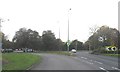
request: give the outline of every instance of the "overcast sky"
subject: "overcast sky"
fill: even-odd
[[[51,31],[55,34],[56,38],[59,38],[59,27],[60,29],[60,37],[63,41],[67,41],[67,35],[68,15],[68,11],[71,7],[71,10],[69,15],[70,33],[70,40],[79,39],[77,40],[85,42],[88,38],[90,36],[89,32],[90,32],[89,28],[92,27],[96,26],[95,25],[99,26],[106,25],[110,27],[118,29],[118,1],[120,0],[0,0],[0,18],[2,18],[5,20],[10,19],[10,21],[6,21],[3,23],[2,24],[2,30],[9,38],[11,40],[15,34],[16,31],[23,27],[30,28],[39,32],[40,36],[44,30],[53,30]]]

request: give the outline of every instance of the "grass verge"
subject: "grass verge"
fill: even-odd
[[[0,60],[2,60],[2,53],[0,53]]]
[[[41,60],[41,57],[37,55],[35,55],[28,53],[6,53],[2,54],[2,57],[3,61],[6,61],[5,65],[4,63],[2,69],[3,70],[25,70],[37,62]]]
[[[44,51],[40,53],[48,53],[53,54],[64,55],[71,56],[75,56],[75,54],[70,53],[72,52],[62,51]]]

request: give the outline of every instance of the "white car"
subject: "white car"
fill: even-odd
[[[74,49],[71,50],[72,53],[76,53],[76,50]]]

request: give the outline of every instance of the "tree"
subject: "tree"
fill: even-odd
[[[83,45],[84,50],[89,50],[90,44],[89,46],[89,41],[86,41]]]
[[[41,36],[38,35],[40,34],[36,31],[32,31],[31,29],[28,29],[27,34],[28,34],[27,47],[30,48],[35,48],[33,49],[38,50],[42,49],[42,45],[41,40],[42,42]]]
[[[63,46],[62,51],[67,51],[67,42],[63,42]]]
[[[54,33],[53,33],[49,30],[45,31],[43,31],[42,36],[43,49],[45,51],[50,51],[57,50],[56,47],[57,47],[56,44],[56,39]]]
[[[83,47],[83,43],[77,40],[73,40],[71,44],[70,45],[70,49],[71,51],[73,47],[74,48],[77,50],[83,50],[84,48]]]
[[[109,28],[108,26],[102,26],[97,32],[99,37],[102,37],[103,39],[103,46],[105,46],[108,45],[106,46],[111,45],[118,46],[118,33],[119,33],[117,29],[113,28]]]
[[[36,31],[32,31],[34,30],[24,28],[20,28],[19,31],[17,31],[13,39],[15,49],[16,48],[29,48],[37,50],[38,49],[41,47],[41,37],[40,37],[38,32]]]
[[[61,39],[56,39],[56,49],[59,51],[63,51],[64,50],[63,47],[64,49],[64,44]]]
[[[101,26],[94,34],[93,32],[93,36],[92,34],[88,39],[89,44],[92,51],[93,50],[98,49],[105,46],[110,46],[111,45],[118,46],[118,40],[117,42],[118,38],[118,33],[119,33],[117,29],[113,28],[109,28],[108,26]]]
[[[2,48],[5,49],[9,48],[13,48],[13,43],[7,39],[7,35],[6,37],[4,33],[2,33]]]
[[[97,30],[100,28],[96,25],[94,25],[94,26],[89,28],[90,32],[90,35],[92,35],[97,32]]]

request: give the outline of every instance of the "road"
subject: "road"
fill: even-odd
[[[104,70],[105,72],[109,72],[109,70],[114,70],[118,71],[119,70],[118,67],[118,58],[108,57],[107,56],[95,55],[90,54],[86,51],[80,51],[82,52],[78,52],[77,51],[76,56],[72,57],[74,56],[55,55],[56,54],[43,54],[45,53],[41,54],[37,54],[43,57],[42,63],[36,65],[32,68],[30,69],[33,70]]]

